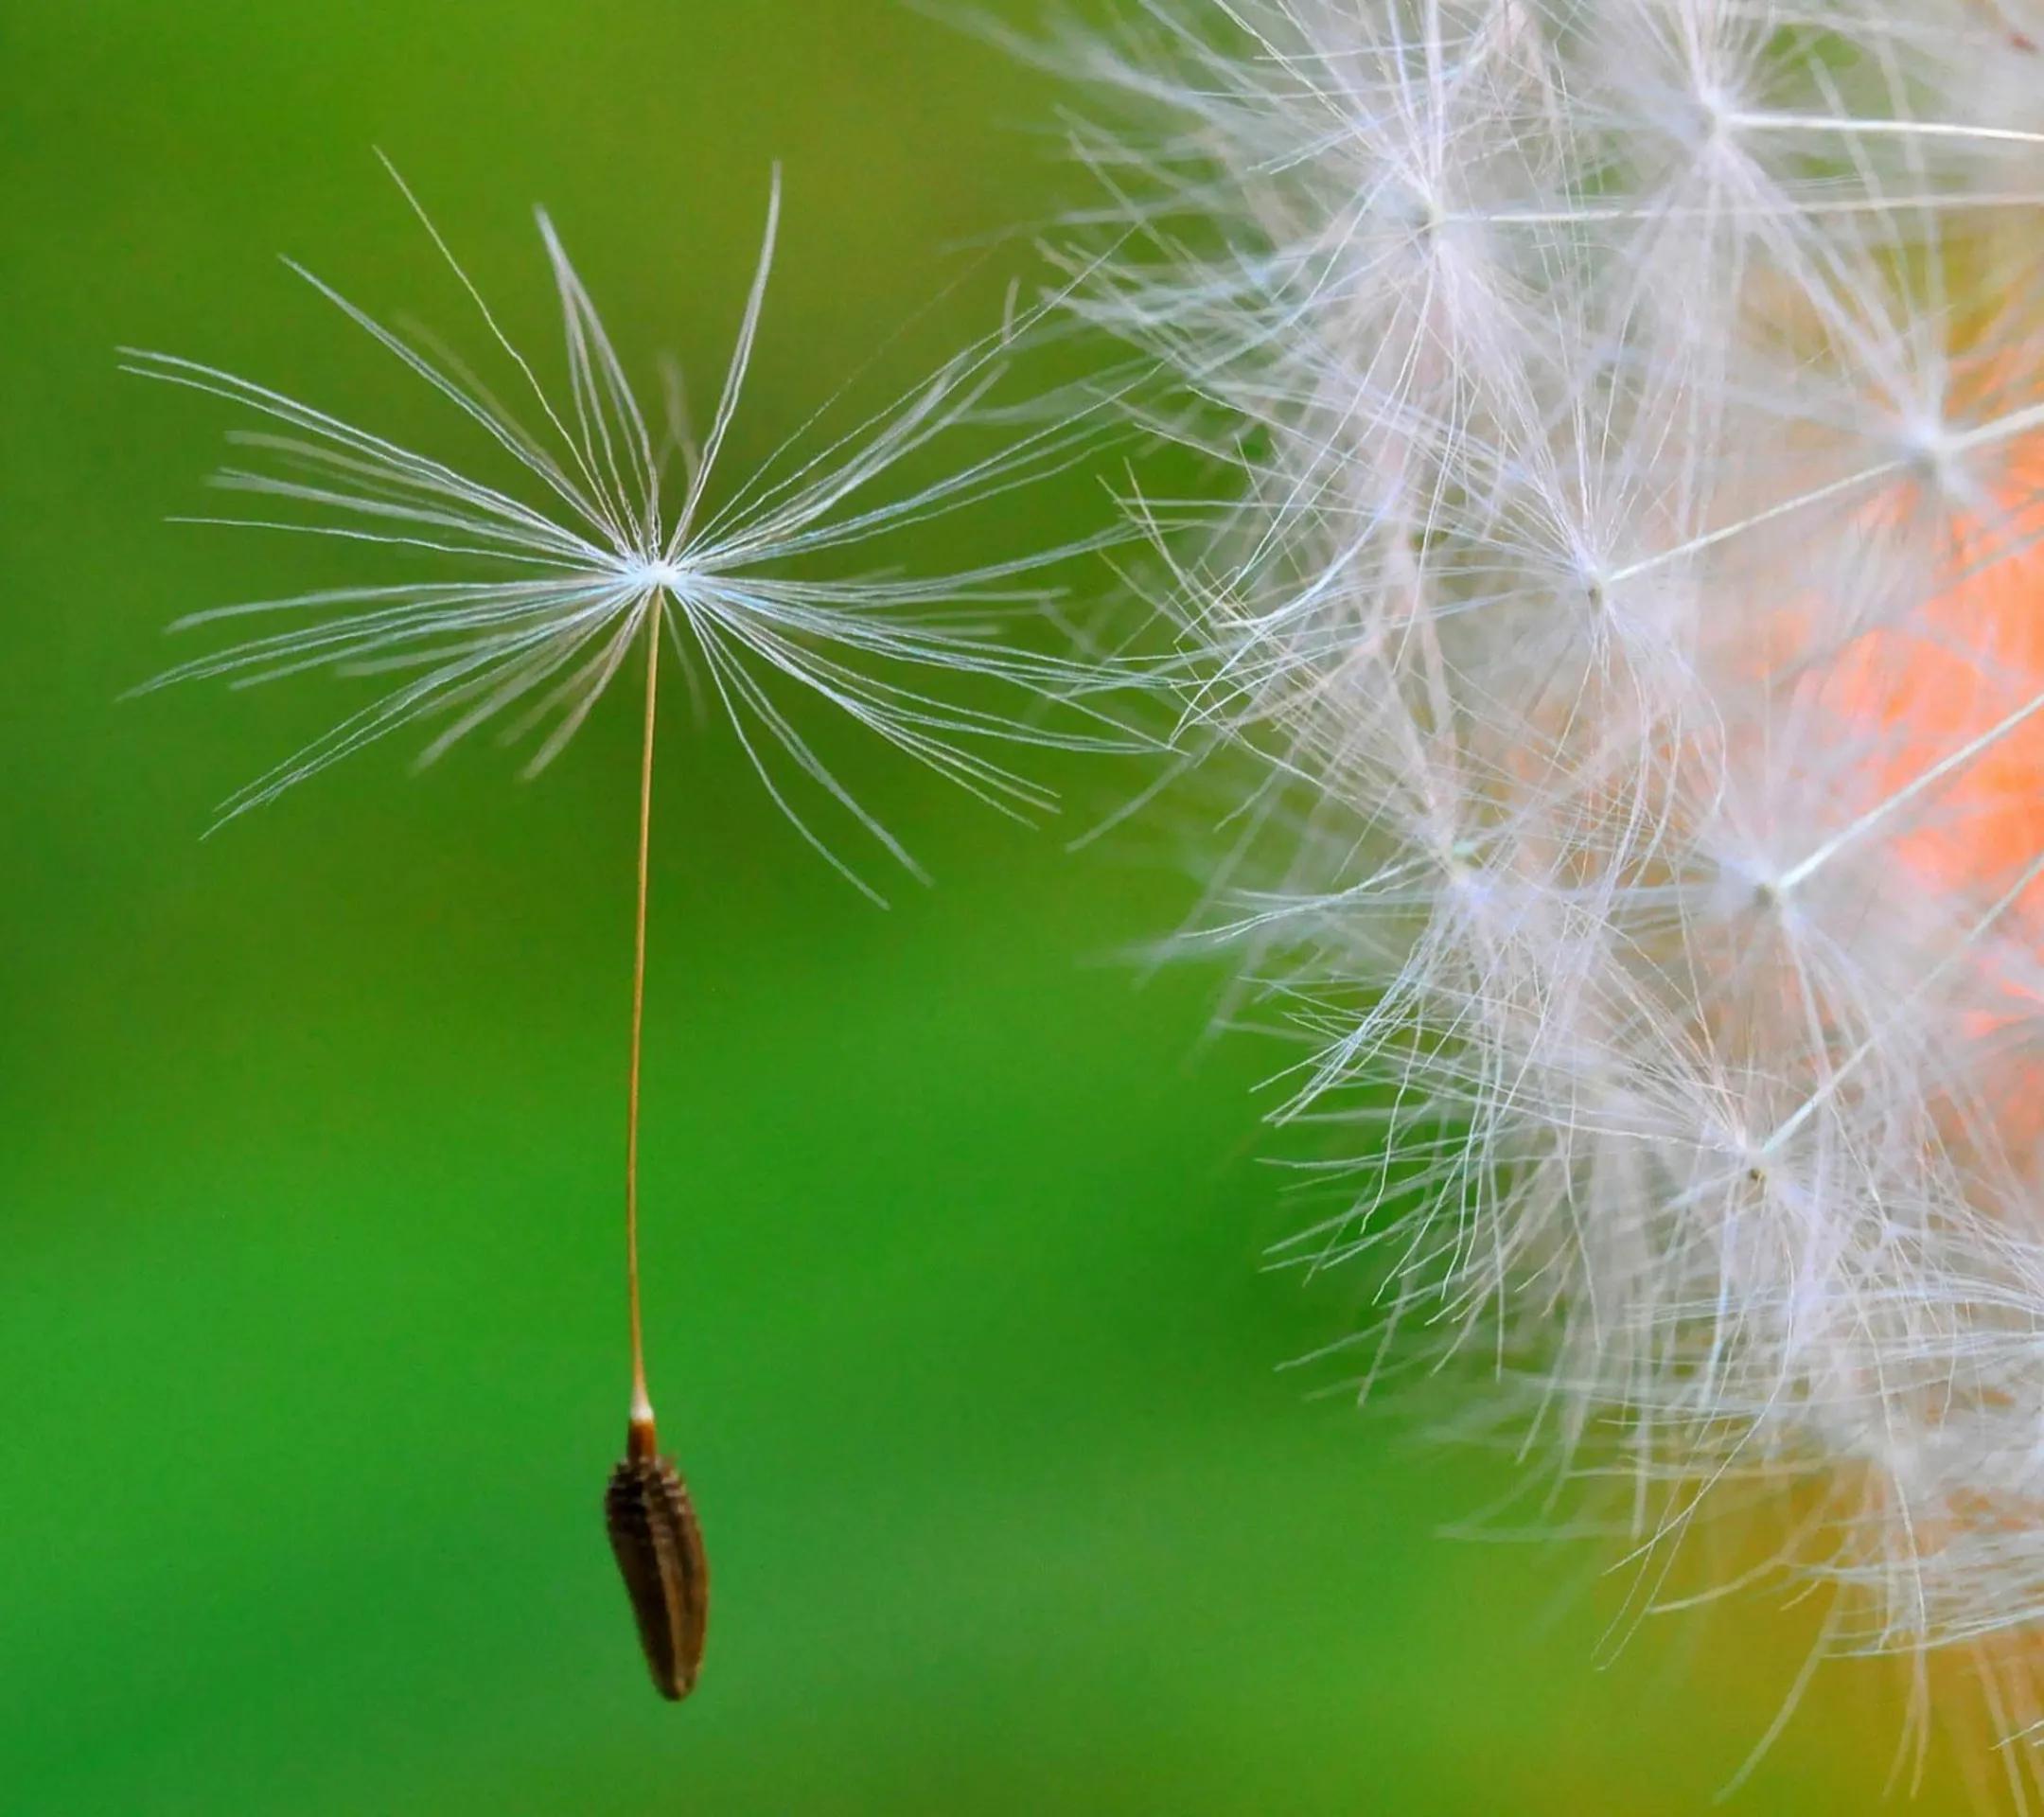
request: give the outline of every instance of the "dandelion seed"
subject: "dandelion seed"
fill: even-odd
[[[762,786],[804,839],[866,895],[879,894],[795,805],[798,785],[918,876],[907,849],[860,805],[799,731],[789,696],[815,695],[906,754],[1008,812],[1048,806],[1048,795],[986,754],[994,739],[1084,750],[1126,748],[1126,736],[1085,702],[1101,677],[1084,663],[1009,646],[994,635],[1002,618],[1046,609],[1057,596],[1040,572],[1107,536],[934,575],[821,576],[807,570],[1061,470],[1099,436],[1098,399],[1066,400],[1005,433],[998,446],[897,500],[880,494],[884,476],[951,432],[996,415],[988,400],[1016,341],[1043,313],[1008,309],[1001,328],[890,407],[805,453],[796,438],[736,487],[720,487],[719,465],[759,336],[782,203],[776,169],[757,266],[709,431],[697,441],[670,372],[666,429],[658,439],[549,218],[537,221],[562,316],[567,397],[556,402],[394,169],[392,173],[482,323],[516,405],[432,343],[397,334],[301,266],[291,269],[432,390],[520,471],[521,488],[508,491],[280,392],[184,357],[130,349],[125,369],[246,406],[268,425],[234,437],[259,463],[220,473],[222,489],[278,503],[280,515],[196,520],[340,538],[467,563],[470,577],[332,589],[195,613],[185,626],[275,616],[287,626],[178,665],[148,685],[217,679],[240,687],[310,671],[399,679],[396,685],[230,797],[220,818],[230,820],[381,737],[430,725],[424,763],[485,725],[534,744],[528,774],[552,762],[642,649],[644,670],[626,1124],[625,1219],[630,1370],[627,1449],[607,1494],[607,1522],[657,1686],[678,1700],[695,1685],[707,1621],[708,1569],[690,1497],[673,1462],[660,1455],[644,1361],[638,1266],[640,1095],[655,740],[662,634],[689,686],[721,704]],[[944,677],[965,677],[1061,713],[1073,729],[982,706],[947,703],[932,689]]]

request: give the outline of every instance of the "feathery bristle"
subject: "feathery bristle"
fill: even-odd
[[[950,360],[922,385],[850,429],[789,437],[758,471],[729,486],[719,466],[760,333],[781,209],[776,170],[759,258],[712,423],[698,439],[673,379],[664,429],[653,428],[551,221],[538,221],[563,323],[566,401],[550,393],[431,222],[419,212],[502,371],[502,394],[433,341],[401,336],[300,266],[298,275],[448,402],[515,481],[509,490],[233,373],[173,355],[127,349],[127,370],[238,404],[272,426],[235,437],[256,459],[215,476],[221,489],[278,503],[277,515],[194,520],[344,539],[407,557],[458,557],[467,574],[325,590],[194,613],[182,626],[275,616],[287,626],[177,665],[146,686],[218,678],[240,688],[308,671],[401,678],[397,685],[229,798],[220,817],[232,819],[388,733],[431,724],[422,764],[485,725],[534,744],[528,774],[557,756],[616,678],[648,620],[663,628],[695,693],[722,706],[766,791],[806,840],[868,895],[873,888],[813,829],[799,794],[848,820],[911,873],[916,866],[893,836],[862,809],[798,727],[793,700],[814,695],[898,750],[1008,812],[1048,809],[1049,792],[985,754],[988,742],[1127,750],[1131,735],[1087,702],[1103,685],[1093,665],[1024,648],[996,629],[1052,609],[1060,594],[1044,571],[1122,534],[1116,530],[938,573],[885,573],[834,576],[818,569],[1068,467],[1103,436],[1102,398],[1072,396],[1023,421],[990,402],[1038,309]],[[959,431],[999,423],[981,452],[897,499],[881,493],[886,475]],[[936,687],[942,678],[968,678],[993,704],[944,700]]]

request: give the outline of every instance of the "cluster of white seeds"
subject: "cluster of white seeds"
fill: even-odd
[[[1085,149],[1107,187],[1114,247],[1084,307],[1169,372],[1155,424],[1233,476],[1218,523],[1156,503],[1188,743],[1258,755],[1267,785],[1228,820],[1227,928],[1313,1043],[1285,1113],[1336,1121],[1340,1190],[1297,1253],[1376,1259],[1389,1334],[1475,1343],[1529,1389],[1577,1466],[1620,1464],[1645,1542],[1678,1540],[1711,1485],[1794,1486],[1776,1564],[1834,1586],[1826,1645],[1912,1652],[2018,1634],[2044,1620],[2044,49],[2036,0],[1150,0],[1081,55],[1127,106]],[[2011,1730],[2039,1716],[2011,1649],[1988,1681]]]

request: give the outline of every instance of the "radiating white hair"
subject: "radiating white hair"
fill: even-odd
[[[527,773],[547,765],[582,726],[650,622],[662,628],[694,690],[722,707],[767,793],[809,842],[867,895],[877,891],[810,823],[819,805],[861,829],[892,859],[915,871],[906,848],[858,803],[803,734],[793,699],[819,697],[897,749],[1000,807],[1048,807],[1050,794],[987,753],[990,739],[1088,750],[1129,748],[1131,734],[1087,702],[1104,682],[1093,664],[1020,647],[1004,630],[1062,596],[1046,573],[1069,556],[1118,538],[1118,529],[943,572],[906,573],[890,542],[968,505],[1046,478],[1098,448],[1105,432],[1101,393],[1035,404],[1026,421],[990,400],[1034,317],[1008,322],[874,415],[831,429],[823,407],[736,485],[718,469],[759,332],[782,205],[775,170],[758,262],[712,422],[699,439],[689,424],[678,368],[665,372],[665,423],[643,408],[551,220],[537,221],[561,318],[565,398],[512,339],[393,168],[481,328],[494,383],[422,331],[399,333],[291,260],[291,269],[448,403],[510,477],[497,484],[230,371],[167,353],[124,348],[126,370],[241,405],[267,426],[233,433],[253,463],[220,470],[216,485],[275,503],[273,517],[190,519],[374,544],[422,570],[415,577],[211,609],[180,620],[174,630],[257,617],[281,627],[180,663],[144,687],[220,677],[239,687],[312,670],[398,678],[396,685],[231,796],[220,812],[230,820],[384,735],[421,725],[433,728],[422,762],[484,726],[536,742]],[[936,442],[978,426],[979,450],[903,494],[886,491],[887,478]],[[834,573],[825,563],[889,546],[886,566]],[[943,678],[974,677],[978,698],[946,697]]]
[[[1608,1466],[1612,1431],[1648,1556],[1681,1537],[1710,1484],[1801,1485],[1779,1567],[1834,1587],[1826,1646],[1916,1655],[2044,1628],[2044,10],[2018,0],[1142,0],[1074,54],[1121,102],[1084,139],[1119,250],[1081,307],[1166,369],[1152,424],[1236,476],[1225,512],[1155,505],[1188,743],[1258,753],[1266,785],[1233,814],[1216,894],[1244,962],[1313,1039],[1285,1112],[1347,1127],[1331,1213],[1296,1239],[1303,1260],[1376,1259],[1385,1320],[1485,1347],[1534,1394],[1565,1456]],[[1983,1674],[2004,1733],[2044,1715],[2012,1646]]]

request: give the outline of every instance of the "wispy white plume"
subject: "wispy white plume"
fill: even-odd
[[[201,611],[176,627],[274,616],[286,626],[180,664],[147,685],[222,677],[238,687],[310,670],[400,678],[396,687],[236,793],[220,810],[231,819],[389,732],[430,725],[425,762],[485,724],[536,743],[527,770],[546,766],[586,720],[656,612],[695,690],[722,705],[767,792],[808,840],[867,894],[872,890],[811,828],[789,785],[797,781],[913,872],[907,853],[857,803],[799,731],[788,697],[817,695],[903,751],[999,806],[1045,807],[1048,794],[984,754],[992,738],[1086,749],[1125,747],[1127,737],[1084,703],[1101,682],[1094,668],[996,635],[1020,612],[1043,611],[1058,597],[1042,572],[1100,539],[1081,539],[951,573],[833,574],[829,563],[1066,467],[1101,439],[1101,411],[1084,398],[1023,417],[989,402],[1025,323],[1011,322],[880,413],[836,432],[810,422],[740,485],[722,485],[718,468],[760,330],[781,209],[776,170],[759,259],[714,417],[699,439],[689,426],[678,372],[667,374],[665,424],[644,411],[550,219],[537,220],[561,313],[567,396],[551,393],[422,211],[413,204],[481,324],[500,390],[425,336],[391,329],[302,266],[291,268],[442,397],[518,476],[506,490],[303,401],[211,365],[163,353],[127,349],[127,370],[244,405],[269,426],[233,435],[261,465],[223,469],[217,485],[283,505],[274,517],[197,519],[376,544],[460,576],[339,588]],[[978,454],[902,496],[886,495],[884,478],[942,438],[989,421],[1002,424]],[[1015,696],[1015,711],[943,699],[930,689],[943,675],[971,677]]]
[[[1077,306],[1161,366],[1151,423],[1234,479],[1225,512],[1152,499],[1188,746],[1263,764],[1261,792],[1230,807],[1219,928],[1312,1042],[1282,1115],[1336,1126],[1336,1196],[1293,1254],[1380,1268],[1384,1319],[1362,1340],[1381,1359],[1423,1337],[1477,1347],[1528,1391],[1563,1459],[1630,1482],[1647,1594],[1700,1510],[1782,1490],[1780,1573],[1829,1592],[1824,1645],[1912,1656],[1971,1648],[2004,1735],[2044,1718],[2024,1653],[2044,1632],[2044,14],[2029,0],[1146,0],[1069,53],[1120,102],[1081,146],[1104,183],[1115,256]],[[2032,1752],[2001,1755],[2018,1802]]]

